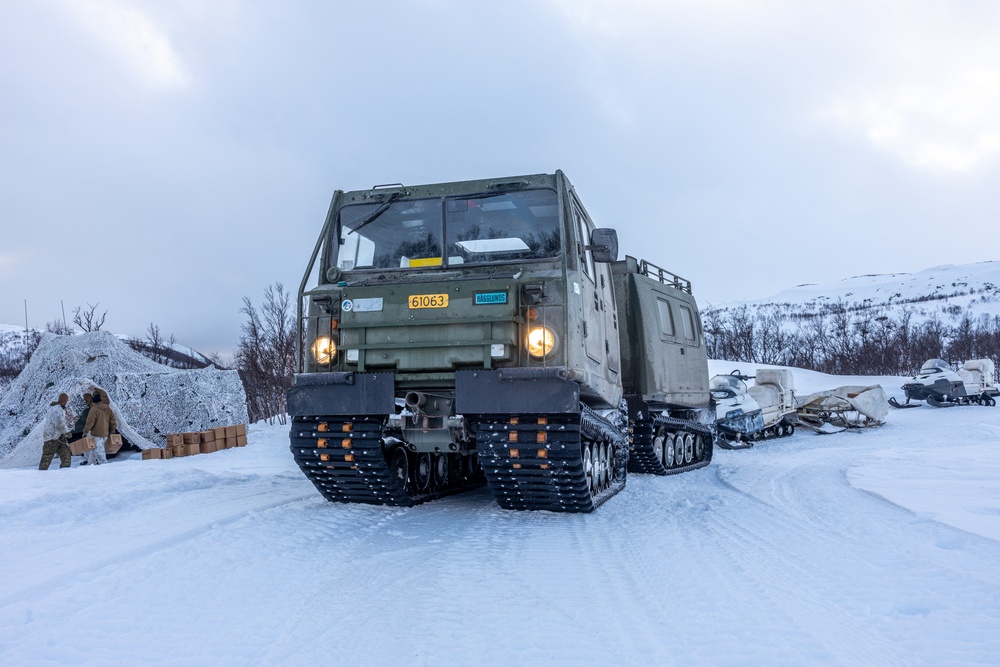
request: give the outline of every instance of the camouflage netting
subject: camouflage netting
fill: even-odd
[[[45,411],[61,392],[70,395],[69,410],[74,420],[85,407],[82,394],[95,386],[107,392],[120,432],[131,443],[142,449],[163,446],[162,434],[205,430],[209,428],[248,422],[245,394],[237,372],[213,369],[177,370],[161,365],[137,353],[111,333],[93,332],[74,336],[45,335],[30,361],[0,401],[0,467],[36,466],[42,450],[42,423]]]

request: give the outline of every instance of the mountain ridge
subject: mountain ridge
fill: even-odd
[[[1000,261],[993,260],[959,265],[940,265],[912,273],[863,274],[824,284],[803,283],[763,298],[705,304],[702,311],[718,313],[731,312],[744,306],[759,311],[773,310],[804,317],[832,314],[839,310],[856,311],[870,309],[880,310],[887,316],[898,316],[907,308],[916,322],[921,322],[937,318],[945,322],[955,323],[967,316],[971,319],[1000,316]]]

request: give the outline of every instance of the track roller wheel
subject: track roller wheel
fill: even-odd
[[[443,486],[447,482],[449,470],[448,454],[434,454],[433,467],[433,473],[434,483],[439,486]]]
[[[588,488],[592,490],[595,488],[595,484],[594,479],[595,475],[593,453],[590,444],[584,444],[582,450],[582,455],[584,476],[586,480]]]
[[[390,472],[394,485],[401,491],[405,491],[409,475],[409,463],[407,453],[405,449],[401,447],[397,447],[393,453],[389,465]]]
[[[667,433],[666,437],[662,460],[664,467],[669,468],[674,464],[676,447],[676,435]]]
[[[690,464],[694,458],[694,436],[690,433],[684,435],[684,460],[686,464]]]
[[[610,485],[616,480],[615,470],[615,463],[614,446],[601,446],[605,448],[606,452],[605,466],[607,471],[607,484]]]
[[[600,444],[595,442],[592,446],[594,471],[593,480],[591,487],[592,494],[597,494],[603,485],[604,473],[604,463],[600,448]]]
[[[665,439],[663,434],[661,433],[654,438],[652,442],[653,452],[654,455],[658,460],[663,461],[665,444]]]
[[[429,488],[433,469],[430,453],[422,453],[417,455],[415,474],[415,482],[418,489],[424,491]]]

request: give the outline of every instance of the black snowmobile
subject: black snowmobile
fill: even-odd
[[[897,408],[907,408],[918,407],[910,400],[923,401],[935,407],[952,407],[958,405],[996,405],[995,397],[1000,394],[994,382],[994,363],[988,359],[967,361],[957,373],[946,361],[939,359],[931,359],[925,363],[913,381],[902,386],[906,396],[906,404],[900,404],[894,397],[889,399],[890,405]]]

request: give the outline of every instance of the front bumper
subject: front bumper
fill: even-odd
[[[457,371],[455,375],[455,413],[461,415],[484,414],[536,414],[577,413],[580,408],[580,386],[570,378],[570,373],[561,368],[512,368],[514,369]],[[395,373],[389,372],[359,373],[355,372],[298,374],[286,395],[288,413],[292,416],[329,415],[387,415],[396,413]]]

